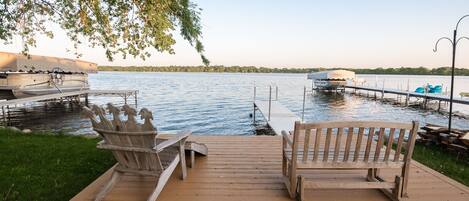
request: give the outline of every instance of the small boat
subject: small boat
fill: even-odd
[[[427,86],[423,87],[417,87],[414,92],[419,93],[423,93],[421,94],[425,93],[436,94],[441,94],[442,92],[442,85],[439,85],[433,86],[429,84]]]
[[[460,95],[462,97],[469,97],[469,92],[461,92]]]
[[[69,92],[89,89],[88,80],[88,73],[97,73],[97,64],[90,62],[64,58],[33,55],[26,56],[22,54],[0,52],[0,99],[9,99],[22,98],[40,95]]]
[[[307,78],[313,80],[313,82],[314,86],[318,89],[325,90],[334,90],[343,88],[347,85],[348,81],[352,81],[356,79],[355,72],[351,71],[343,70],[331,70],[333,71],[329,71],[313,72],[309,74],[308,74]]]

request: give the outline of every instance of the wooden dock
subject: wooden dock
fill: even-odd
[[[407,98],[413,97],[418,98],[422,98],[426,100],[434,100],[448,102],[451,100],[448,96],[436,94],[411,92],[393,89],[379,88],[360,86],[355,86],[347,85],[349,86],[345,86],[345,88],[357,90],[361,90],[381,93],[382,97],[386,94],[393,94],[398,95],[407,96]],[[469,99],[459,98],[455,97],[454,99],[453,97],[453,103],[463,104],[465,105],[469,105]]]
[[[195,167],[188,169],[188,177],[184,180],[179,180],[180,172],[177,168],[157,200],[162,201],[293,201],[289,197],[282,178],[281,136],[191,136],[189,140],[207,144],[209,151],[209,155],[205,157],[201,156],[196,157]],[[417,162],[412,162],[411,167],[408,197],[405,201],[469,201],[469,188]],[[145,201],[156,183],[154,178],[131,175],[126,175],[117,184],[105,199],[107,201]],[[327,201],[347,200],[352,201],[388,201],[387,197],[378,190],[306,190],[306,200]],[[322,171],[302,172],[309,177],[321,180],[365,179],[366,172],[345,170],[341,171],[320,170]],[[74,197],[71,201],[91,201],[99,189],[109,180],[111,171],[109,170]],[[380,172],[386,179],[393,179],[394,169]]]
[[[259,110],[266,120],[268,124],[277,135],[281,135],[281,130],[289,131],[293,130],[295,121],[301,121],[301,119],[296,115],[276,100],[266,101],[258,100],[254,100],[254,111]]]
[[[109,95],[114,96],[114,95],[123,97],[125,99],[125,103],[127,103],[127,99],[132,96],[135,97],[135,103],[137,103],[137,98],[138,90],[82,90],[80,91],[68,92],[51,94],[35,96],[31,97],[15,99],[8,100],[4,101],[0,101],[0,107],[11,106],[23,105],[28,103],[44,101],[58,99],[64,99],[74,97],[80,97],[84,96],[87,100],[88,95]]]

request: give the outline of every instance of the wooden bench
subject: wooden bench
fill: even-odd
[[[406,123],[384,122],[344,121],[338,122],[305,123],[295,122],[293,134],[282,130],[282,152],[283,156],[282,169],[284,180],[290,195],[293,199],[299,194],[300,199],[304,200],[304,189],[380,189],[393,200],[398,200],[407,195],[407,186],[411,159],[418,127],[418,122]],[[367,180],[361,181],[313,181],[298,173],[298,170],[313,170],[317,169],[327,169],[340,171],[345,170],[368,170]],[[384,168],[395,169],[401,169],[400,174],[396,176],[394,181],[386,181],[379,176],[379,170]]]

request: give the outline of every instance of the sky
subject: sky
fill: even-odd
[[[194,0],[202,10],[203,40],[206,50],[206,54],[212,65],[280,67],[292,68],[337,67],[353,68],[400,67],[416,67],[423,66],[432,68],[451,65],[451,44],[446,41],[441,41],[437,54],[432,51],[437,39],[444,36],[450,37],[458,19],[463,16],[469,14],[469,0],[401,0],[387,1],[365,0],[320,1],[306,0],[287,1],[281,0]],[[106,59],[103,49],[81,46],[78,51],[84,55],[79,59],[95,62],[101,65],[135,66],[202,65],[201,59],[195,50],[185,41],[180,36],[176,36],[175,55],[152,51],[152,56],[144,61],[138,58],[122,59],[118,57],[112,62]],[[37,47],[31,50],[30,54],[74,58],[73,53],[65,52],[67,48],[71,49],[72,45],[63,31],[56,27],[54,40],[39,36]],[[462,40],[459,44],[456,65],[458,67],[469,68],[469,40]],[[12,45],[0,44],[0,51],[20,52],[21,40],[16,38]],[[461,23],[458,33],[461,36],[469,36],[469,17]]]

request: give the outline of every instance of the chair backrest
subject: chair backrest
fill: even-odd
[[[364,162],[368,163],[373,162],[400,162],[409,161],[412,154],[419,122],[406,123],[358,121],[344,121],[342,122],[301,123],[296,121],[293,136],[292,157],[294,161],[303,162],[305,163],[310,161],[315,162]],[[392,152],[394,142],[395,144],[395,153]],[[405,137],[407,137],[407,143],[403,142]],[[402,152],[405,157],[400,157]]]
[[[156,146],[156,139],[157,133],[149,131],[145,132],[129,132],[127,131],[123,132],[103,130],[99,129],[94,129],[105,139],[105,144],[100,146],[100,148],[111,150],[114,156],[119,163],[123,168],[140,170],[153,171],[158,171],[164,169],[159,154],[157,154],[153,148]]]
[[[90,118],[94,130],[104,139],[104,143],[98,145],[98,148],[111,150],[115,158],[120,163],[120,168],[129,169],[149,171],[156,171],[163,170],[162,162],[159,155],[155,152],[154,148],[158,142],[156,142],[158,133],[150,121],[153,117],[150,111],[144,108],[140,111],[141,119],[145,120],[144,124],[139,124],[135,118],[137,114],[136,110],[125,104],[122,108],[118,108],[108,103],[108,112],[114,116],[112,120],[108,119],[103,108],[93,105],[91,109],[87,107],[83,107],[84,114]],[[122,121],[120,118],[120,114],[121,110],[128,117],[126,121]]]

